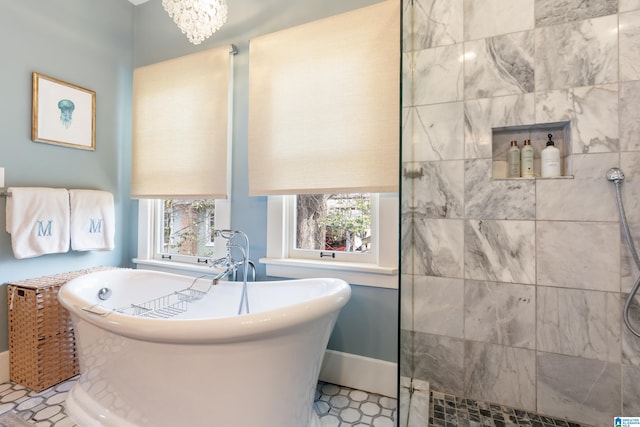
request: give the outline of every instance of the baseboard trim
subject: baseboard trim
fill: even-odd
[[[381,394],[388,397],[397,398],[397,364],[392,362],[331,350],[326,350],[322,367],[320,374],[320,380],[331,383],[364,391]]]
[[[0,353],[0,383],[4,383],[10,381],[9,354],[8,349],[7,351]]]

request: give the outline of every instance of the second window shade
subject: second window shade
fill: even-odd
[[[390,0],[367,7],[252,39],[250,43],[249,158],[249,191],[251,195],[267,195],[354,192],[398,192],[398,171],[400,135],[400,1]]]

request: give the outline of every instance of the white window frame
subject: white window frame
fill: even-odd
[[[398,193],[380,193],[377,198],[377,215],[373,212],[374,204],[372,202],[372,217],[377,218],[372,220],[372,233],[379,237],[373,260],[369,262],[341,261],[337,251],[337,259],[324,259],[294,258],[290,250],[295,228],[292,219],[295,196],[269,196],[267,204],[268,227],[267,232],[267,255],[259,261],[266,265],[266,272],[268,276],[291,278],[333,277],[342,279],[352,284],[396,289],[398,285],[399,227],[399,198]]]
[[[136,264],[148,269],[178,273],[183,272],[208,273],[212,271],[209,263],[199,263],[198,259],[202,260],[204,257],[171,254],[171,259],[163,259],[160,251],[163,239],[162,230],[163,218],[162,199],[139,199],[138,204],[138,242],[137,257],[132,261]],[[229,200],[215,199],[215,213],[216,229],[230,229],[231,205]],[[214,248],[213,255],[205,258],[219,258],[226,255],[225,242],[222,237],[216,237],[214,241]]]
[[[216,229],[215,225],[217,222],[215,204],[213,209],[209,208],[206,211],[207,220],[205,224],[205,234],[210,237],[212,233],[212,228]],[[205,247],[216,247],[216,241],[217,237],[214,236],[213,240],[210,239],[205,243]],[[214,227],[211,226],[210,218],[212,211],[214,216]],[[219,203],[216,199],[216,204]],[[224,228],[229,228],[228,226]]]
[[[290,222],[289,226],[293,228],[288,237],[289,252],[289,258],[301,258],[315,260],[321,259],[320,253],[329,254],[335,254],[335,259],[325,258],[321,258],[330,261],[341,261],[363,263],[377,263],[377,252],[379,236],[378,237],[379,193],[370,193],[371,209],[371,248],[369,252],[365,253],[326,250],[302,249],[296,247],[296,225],[294,220],[296,215],[296,195],[286,199],[287,218]]]

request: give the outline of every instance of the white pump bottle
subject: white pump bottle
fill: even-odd
[[[541,154],[541,177],[556,177],[561,175],[560,157],[560,153],[558,148],[557,148],[552,140],[552,134],[548,134],[549,140],[546,147]]]

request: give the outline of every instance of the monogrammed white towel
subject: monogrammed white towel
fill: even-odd
[[[65,189],[30,187],[10,187],[8,191],[6,206],[6,231],[11,234],[12,248],[15,258],[20,259],[55,253],[63,253],[69,251],[69,192]]]
[[[113,195],[109,192],[96,190],[69,189],[71,217],[70,221],[71,237],[71,250],[80,251],[113,250],[115,246],[115,212]]]

